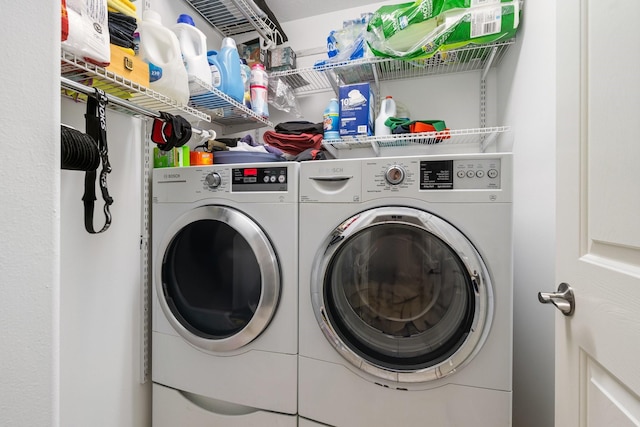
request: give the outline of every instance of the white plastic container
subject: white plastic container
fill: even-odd
[[[189,88],[187,72],[182,59],[180,47],[178,39],[174,32],[162,25],[160,16],[156,11],[146,10],[143,14],[143,19],[138,21],[138,31],[140,38],[139,49],[141,58],[149,64],[150,85],[151,89],[172,99],[185,106],[189,99]]]
[[[263,64],[257,63],[251,67],[250,86],[252,111],[265,118],[269,118],[268,103],[268,75]]]
[[[181,14],[177,20],[177,24],[172,28],[178,39],[183,61],[187,72],[191,93],[197,92],[201,92],[201,85],[199,90],[197,83],[193,84],[195,77],[207,85],[212,85],[212,77],[207,55],[206,35],[197,28],[191,16],[187,14]]]
[[[375,121],[374,130],[374,135],[377,136],[391,135],[392,133],[391,128],[385,125],[385,121],[390,117],[396,117],[396,106],[395,102],[391,96],[387,96],[381,103],[380,112]]]

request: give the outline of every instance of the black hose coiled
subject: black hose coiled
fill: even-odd
[[[99,167],[101,159],[99,149],[95,140],[90,136],[84,133],[61,124],[61,168],[66,170],[87,171],[94,171]]]

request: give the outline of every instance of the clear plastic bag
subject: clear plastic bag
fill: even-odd
[[[422,0],[411,3],[383,6],[374,13],[368,25],[366,39],[373,53],[377,56],[405,59],[422,59],[430,57],[439,51],[458,48],[471,43],[476,44],[489,43],[500,40],[506,40],[514,36],[519,24],[520,0]]]
[[[278,110],[293,114],[298,118],[302,117],[297,99],[293,90],[284,80],[278,77],[274,78],[272,77],[269,82],[268,89],[268,103]]]

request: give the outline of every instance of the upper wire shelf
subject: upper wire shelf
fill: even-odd
[[[123,77],[107,69],[85,61],[63,50],[61,54],[61,76],[88,86],[100,87],[105,92],[131,102],[146,109],[162,111],[175,115],[182,114],[190,122],[204,121],[211,122],[211,116],[187,105],[183,105],[170,98]],[[73,97],[77,94],[64,92],[68,97]]]
[[[251,0],[186,0],[191,6],[221,34],[226,37],[247,33],[255,31],[260,35],[263,40],[265,49],[274,47],[284,41],[276,24]]]
[[[183,105],[172,99],[112,72],[104,68],[82,60],[70,53],[62,51],[61,76],[73,81],[89,86],[99,87],[108,93],[131,103],[134,108],[110,105],[114,109],[131,114],[137,106],[150,110],[162,111],[175,115],[180,114],[192,124],[199,121],[212,122],[225,126],[234,125],[261,124],[268,126],[274,126],[269,120],[258,115],[251,110],[215,88],[197,79],[190,83],[191,87],[203,93],[199,96],[191,98],[188,105]],[[75,99],[79,94],[75,91],[66,88],[62,94]]]
[[[377,57],[325,64],[321,66],[301,68],[274,72],[270,73],[270,79],[280,78],[292,88],[297,95],[306,95],[329,90],[336,90],[338,85],[365,82],[375,82],[405,79],[441,74],[447,74],[478,70],[486,71],[501,60],[510,45],[515,43],[515,39],[482,45],[470,45],[457,49],[438,52],[430,58],[418,60],[405,60]]]

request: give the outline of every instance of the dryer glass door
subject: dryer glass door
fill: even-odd
[[[227,351],[239,348],[256,338],[266,327],[275,311],[280,291],[280,279],[278,259],[270,242],[261,228],[241,212],[226,207],[214,206],[205,206],[190,212],[178,220],[168,232],[166,242],[160,247],[163,258],[159,270],[161,289],[157,289],[161,305],[173,327],[192,344],[209,351]]]
[[[423,382],[444,376],[463,366],[478,350],[489,328],[493,301],[487,270],[474,247],[455,227],[440,218],[416,209],[400,207],[371,209],[350,218],[334,231],[323,248],[324,254],[316,265],[312,297],[318,318],[325,334],[339,352],[358,367],[379,377],[404,382]]]

